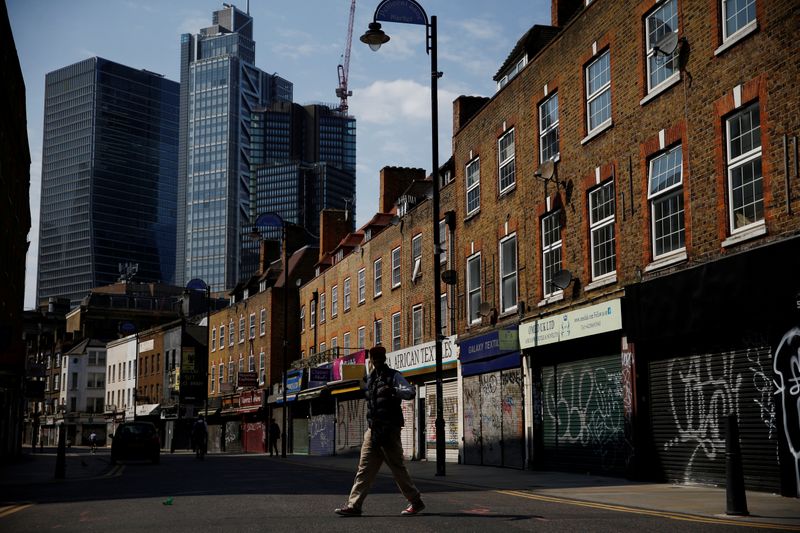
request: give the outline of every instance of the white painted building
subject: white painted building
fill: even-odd
[[[115,421],[120,422],[126,419],[131,420],[134,415],[134,392],[136,384],[136,372],[137,338],[135,334],[109,342],[107,346],[107,378],[105,391],[106,399],[106,414],[109,421],[109,431],[113,432]]]
[[[59,403],[64,407],[63,411],[67,429],[67,437],[72,444],[85,445],[91,432],[96,431],[102,442],[105,437],[104,433],[105,427],[103,415],[105,407],[106,365],[106,344],[96,339],[84,339],[62,357]]]

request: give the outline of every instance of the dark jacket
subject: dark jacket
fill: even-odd
[[[394,377],[399,372],[383,364],[381,368],[373,370],[367,378],[366,398],[367,402],[367,416],[369,427],[373,429],[379,428],[399,428],[404,426],[404,420],[401,407],[401,399],[394,394]]]

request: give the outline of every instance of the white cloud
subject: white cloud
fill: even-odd
[[[310,57],[318,53],[318,48],[312,43],[300,44],[282,43],[273,47],[273,51],[276,55],[295,60],[305,57]]]
[[[355,111],[360,123],[386,124],[410,120],[415,122],[430,121],[430,87],[411,80],[399,79],[391,81],[378,80],[363,88],[355,89],[350,101],[351,110]],[[449,108],[450,104],[458,95],[439,88],[438,95],[441,116],[445,105]]]
[[[504,36],[502,28],[496,22],[484,19],[466,19],[468,20],[457,21],[455,24],[463,34],[459,36],[463,42],[463,37],[467,37],[494,42],[497,41],[502,41]]]
[[[209,26],[211,21],[210,16],[206,14],[202,14],[199,12],[192,12],[185,17],[178,27],[178,34],[188,33],[195,34],[202,28]]]

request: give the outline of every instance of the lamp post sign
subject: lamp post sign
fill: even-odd
[[[385,0],[380,3],[376,9],[374,18],[381,21],[423,25],[427,25],[427,17],[420,5],[415,2],[407,0]]]

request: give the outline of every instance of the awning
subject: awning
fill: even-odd
[[[151,415],[158,414],[160,408],[160,404],[146,404],[142,405],[136,405],[136,416],[147,416]]]
[[[273,395],[269,396],[267,403],[272,404],[283,404],[283,394],[279,395]],[[291,402],[296,400],[297,394],[287,394],[286,399],[287,403]]]
[[[345,388],[333,390],[330,393],[334,395],[357,391],[361,389],[361,387],[359,386],[354,386],[352,387]]]
[[[324,385],[323,387],[319,387],[312,389],[310,389],[303,391],[297,395],[297,400],[308,400],[320,397],[328,388]]]
[[[329,381],[327,386],[331,395],[344,394],[361,390],[362,386],[363,380],[359,379],[352,379],[348,380]]]

